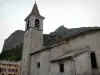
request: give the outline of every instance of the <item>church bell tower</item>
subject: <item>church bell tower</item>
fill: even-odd
[[[31,52],[34,52],[40,50],[43,46],[43,23],[44,17],[40,15],[36,2],[35,3],[31,12],[25,19],[26,24],[25,29],[24,41],[23,50],[22,58],[21,69],[21,75],[28,75],[29,73],[29,61],[30,63],[29,56]]]

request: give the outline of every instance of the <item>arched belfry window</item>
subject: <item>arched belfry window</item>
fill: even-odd
[[[39,19],[35,19],[35,27],[38,28],[40,27],[40,23]]]
[[[27,31],[29,28],[29,19],[27,22]]]
[[[91,62],[92,68],[97,68],[97,66],[96,57],[94,52],[91,52],[90,56],[91,58]]]

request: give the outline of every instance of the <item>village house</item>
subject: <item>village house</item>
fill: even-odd
[[[11,61],[4,60],[0,60],[0,75],[20,75],[20,60],[19,62]]]

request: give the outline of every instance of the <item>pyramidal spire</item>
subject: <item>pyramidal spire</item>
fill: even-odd
[[[41,15],[40,14],[35,0],[35,3],[31,12],[31,14]]]
[[[25,18],[25,22],[31,15],[33,15],[37,17],[38,16],[40,18],[45,19],[45,17],[41,16],[38,9],[36,2],[35,0],[35,3],[30,14]]]

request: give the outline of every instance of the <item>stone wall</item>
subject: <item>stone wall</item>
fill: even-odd
[[[30,72],[31,74],[29,75],[49,75],[47,74],[52,75],[64,75],[69,74],[71,75],[73,74],[70,74],[70,70],[68,74],[67,70],[68,71],[71,68],[67,69],[69,67],[66,65],[70,65],[70,63],[64,61],[66,68],[65,66],[66,71],[65,73],[60,73],[59,71],[58,62],[54,63],[51,63],[50,60],[56,57],[60,56],[65,53],[70,51],[73,50],[82,49],[80,48],[84,47],[88,45],[89,46],[91,51],[89,52],[87,52],[74,58],[75,62],[75,66],[76,70],[75,74],[77,75],[78,74],[82,74],[84,75],[86,71],[88,71],[92,69],[91,67],[90,52],[93,51],[95,52],[97,60],[98,68],[99,70],[100,66],[100,58],[99,60],[100,56],[99,57],[100,53],[100,32],[94,32],[96,33],[92,32],[94,33],[91,32],[90,34],[86,34],[82,36],[80,36],[76,38],[70,40],[66,43],[59,45],[51,49],[40,52],[35,54],[35,52],[31,57],[31,64],[30,62],[31,66],[30,65],[31,72]],[[40,67],[38,70],[37,66],[37,62],[39,61],[40,63]]]

